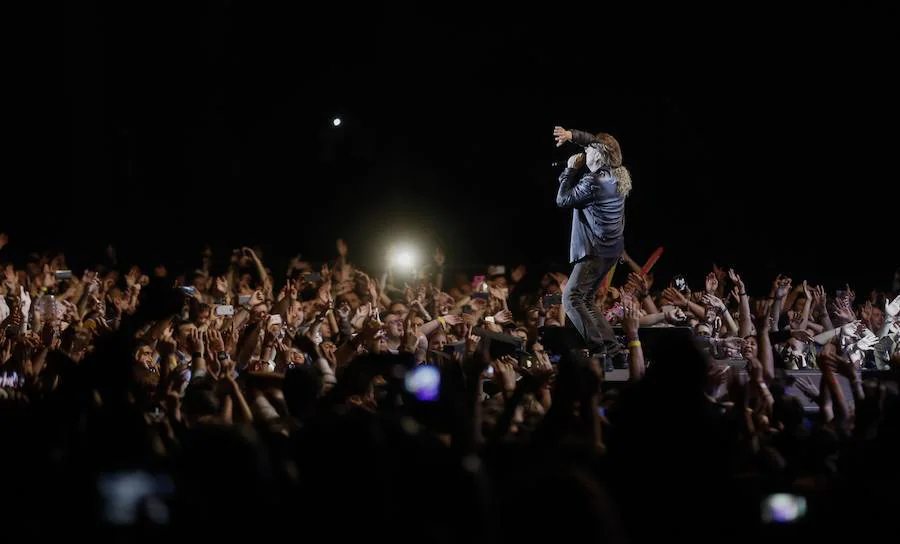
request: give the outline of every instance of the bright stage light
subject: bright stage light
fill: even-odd
[[[416,254],[410,247],[402,247],[394,250],[392,254],[392,262],[394,267],[407,270],[413,269],[416,264]]]
[[[335,127],[339,127],[342,123],[342,121],[340,117],[335,117],[332,121],[333,126]]]

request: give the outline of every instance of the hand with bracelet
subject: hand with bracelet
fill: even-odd
[[[645,371],[645,361],[639,336],[640,304],[635,302],[625,307],[622,324],[628,343],[628,357],[629,381],[636,381],[641,379]]]
[[[702,297],[702,302],[707,306],[716,310],[720,314],[727,311],[727,308],[723,301],[714,295],[706,293]]]
[[[780,300],[784,299],[790,291],[792,280],[791,278],[780,275],[778,275],[773,283],[769,298],[773,300]]]
[[[624,306],[624,314],[622,322],[622,326],[627,339],[629,348],[634,346],[631,345],[636,342],[636,347],[640,347],[639,334],[640,306],[636,301]]]

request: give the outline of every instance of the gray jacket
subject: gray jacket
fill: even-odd
[[[603,168],[594,173],[588,172],[578,179],[578,171],[567,167],[561,174],[557,202],[558,207],[573,209],[572,229],[570,247],[570,262],[577,262],[589,256],[608,257],[617,257],[622,253],[624,246],[624,211],[625,197],[618,194],[616,178],[613,173]]]
[[[617,187],[616,169],[602,168],[596,172],[587,171],[579,179],[577,170],[567,167],[559,177],[560,184],[557,196],[557,206],[564,208],[573,208],[573,215],[570,248],[570,262],[574,263],[590,256],[605,257],[618,257],[624,249],[624,211],[625,197],[618,194]],[[589,133],[573,129],[573,142],[583,146],[589,145],[595,138]]]

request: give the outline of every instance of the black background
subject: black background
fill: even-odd
[[[779,271],[833,285],[840,281],[887,288],[898,260],[896,149],[898,123],[895,13],[889,8],[864,11],[838,6],[791,12],[761,6],[728,13],[716,7],[692,12],[647,6],[628,14],[607,4],[557,4],[488,14],[442,3],[430,14],[394,9],[239,1],[154,3],[84,1],[21,16],[23,38],[14,40],[8,129],[11,139],[0,230],[10,233],[13,257],[48,246],[64,248],[76,265],[95,261],[109,242],[116,245],[123,260],[150,264],[163,259],[188,267],[206,242],[223,252],[240,244],[259,244],[276,261],[300,252],[316,260],[332,257],[335,237],[348,239],[353,260],[378,267],[390,242],[407,238],[425,249],[442,244],[452,264],[566,263],[571,215],[554,207],[557,169],[549,165],[574,151],[554,149],[551,133],[554,124],[616,134],[636,185],[627,208],[626,248],[640,262],[660,244],[667,250],[658,267],[664,276],[685,271],[697,282],[713,262],[736,265],[757,287]],[[335,114],[345,121],[337,130],[329,124]]]

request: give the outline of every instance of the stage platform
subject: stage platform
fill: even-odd
[[[693,339],[693,331],[688,327],[641,327],[639,334],[648,368],[652,366],[657,358],[657,354],[666,349],[666,345]],[[582,341],[580,335],[572,328],[556,328],[556,330],[544,329],[549,341],[544,345],[551,344],[559,346],[576,344]],[[612,387],[627,381],[629,374],[627,369],[609,371],[605,377],[605,386]],[[792,385],[787,387],[787,393],[799,399],[807,411],[818,411],[818,406]],[[739,373],[743,380],[747,380],[746,359],[717,360],[719,364],[726,364]],[[785,372],[790,376],[798,377],[802,376],[809,377],[818,388],[821,380],[821,373],[817,370],[790,370]],[[863,380],[873,379],[897,379],[890,371],[863,371],[862,376]],[[853,407],[853,397],[849,382],[845,377],[838,376],[839,382],[848,403]],[[614,331],[624,346],[624,333],[620,327],[614,327]]]
[[[629,371],[624,368],[605,373],[605,383],[608,388],[627,382],[629,378]],[[725,364],[732,367],[732,371],[738,371],[744,383],[748,378],[746,367],[747,361],[743,359],[731,359],[727,360],[718,360],[718,364]],[[821,380],[821,372],[816,370],[790,370],[785,372],[788,376],[799,377],[808,377],[818,388]],[[818,411],[818,406],[812,402],[799,390],[792,385],[787,387],[787,393],[799,399],[806,410],[814,412]],[[862,371],[862,380],[874,380],[891,378],[890,372],[873,370],[874,371]],[[850,406],[853,407],[853,394],[848,380],[842,376],[838,376],[838,380],[845,397]]]

